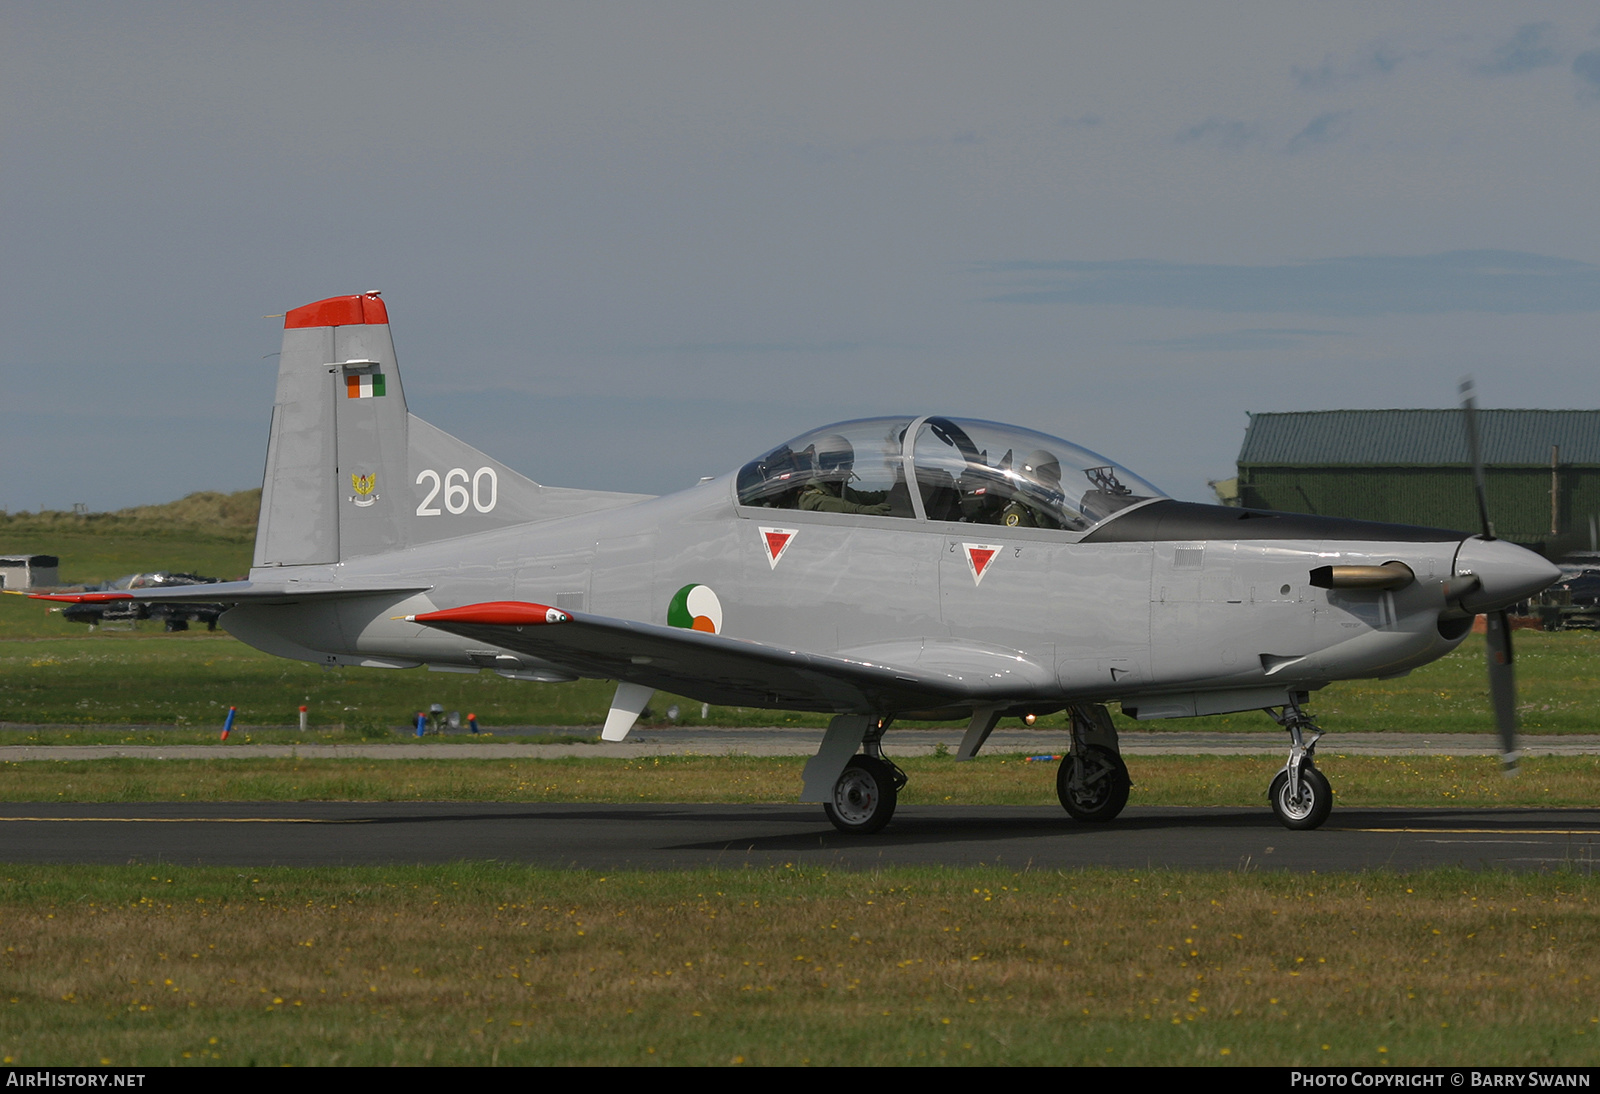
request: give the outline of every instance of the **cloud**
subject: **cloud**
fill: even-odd
[[[1330,55],[1326,55],[1320,65],[1308,68],[1297,65],[1291,66],[1291,78],[1298,89],[1309,91],[1318,91],[1335,89],[1371,76],[1389,75],[1407,56],[1380,43],[1370,46],[1351,60],[1337,65]]]
[[[1180,130],[1173,139],[1176,144],[1209,147],[1228,152],[1241,152],[1252,148],[1289,154],[1298,154],[1339,140],[1349,132],[1352,111],[1344,110],[1319,114],[1286,141],[1271,134],[1259,123],[1213,116],[1197,124]]]
[[[1479,74],[1492,76],[1518,74],[1558,64],[1560,60],[1556,42],[1556,31],[1553,25],[1547,22],[1521,24],[1510,39],[1495,47],[1488,58],[1473,65]]]
[[[1207,333],[1175,338],[1134,340],[1131,344],[1184,352],[1240,352],[1295,349],[1314,339],[1345,336],[1346,332],[1327,330],[1288,328],[1245,328],[1233,330]]]
[[[1089,113],[1073,117],[1063,117],[1059,119],[1058,124],[1064,127],[1097,127],[1103,124],[1104,120],[1101,115]]]
[[[1462,312],[1553,315],[1600,311],[1600,265],[1521,252],[1495,251],[1458,251],[1423,256],[1354,256],[1271,266],[1183,264],[1142,260],[1121,261],[1001,262],[979,266],[980,275],[1000,284],[988,301],[1027,304],[1117,305],[1233,312],[1292,313],[1349,316]]]
[[[1600,48],[1579,54],[1575,59],[1572,66],[1574,74],[1587,85],[1583,90],[1589,96],[1600,97]]]
[[[1179,131],[1173,139],[1180,144],[1201,144],[1214,146],[1230,151],[1237,151],[1264,141],[1259,125],[1234,119],[1226,119],[1213,116],[1198,124]]]
[[[1296,153],[1337,141],[1348,133],[1350,128],[1350,110],[1324,113],[1316,117],[1288,142],[1286,151]]]

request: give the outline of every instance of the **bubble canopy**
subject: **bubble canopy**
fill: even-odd
[[[742,505],[1002,526],[1084,531],[1133,504],[1166,495],[1125,468],[1067,440],[1019,427],[978,420],[931,416],[863,419],[826,426],[794,438],[746,464],[738,473],[736,488]]]

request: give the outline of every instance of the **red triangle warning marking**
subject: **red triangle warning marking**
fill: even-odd
[[[975,585],[980,584],[989,566],[1002,549],[999,545],[989,545],[966,543],[963,546],[971,573],[974,579]]]
[[[769,559],[769,567],[775,569],[777,564],[797,534],[798,529],[774,527],[759,527],[763,545]]]

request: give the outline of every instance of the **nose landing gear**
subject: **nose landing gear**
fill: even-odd
[[[1290,830],[1309,830],[1319,828],[1329,816],[1334,800],[1329,780],[1314,766],[1314,749],[1322,734],[1311,718],[1302,711],[1296,701],[1283,706],[1281,715],[1269,707],[1267,713],[1291,734],[1290,755],[1284,768],[1275,776],[1268,790],[1270,804],[1279,822]],[[1307,745],[1303,736],[1307,728],[1316,734]]]

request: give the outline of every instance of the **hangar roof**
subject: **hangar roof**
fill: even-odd
[[[1240,465],[1466,466],[1469,461],[1460,410],[1393,409],[1385,410],[1346,410],[1252,414],[1238,459]],[[1560,464],[1600,465],[1600,410],[1561,410],[1479,409],[1477,416],[1484,460],[1487,465],[1549,466],[1552,445],[1560,445]]]

